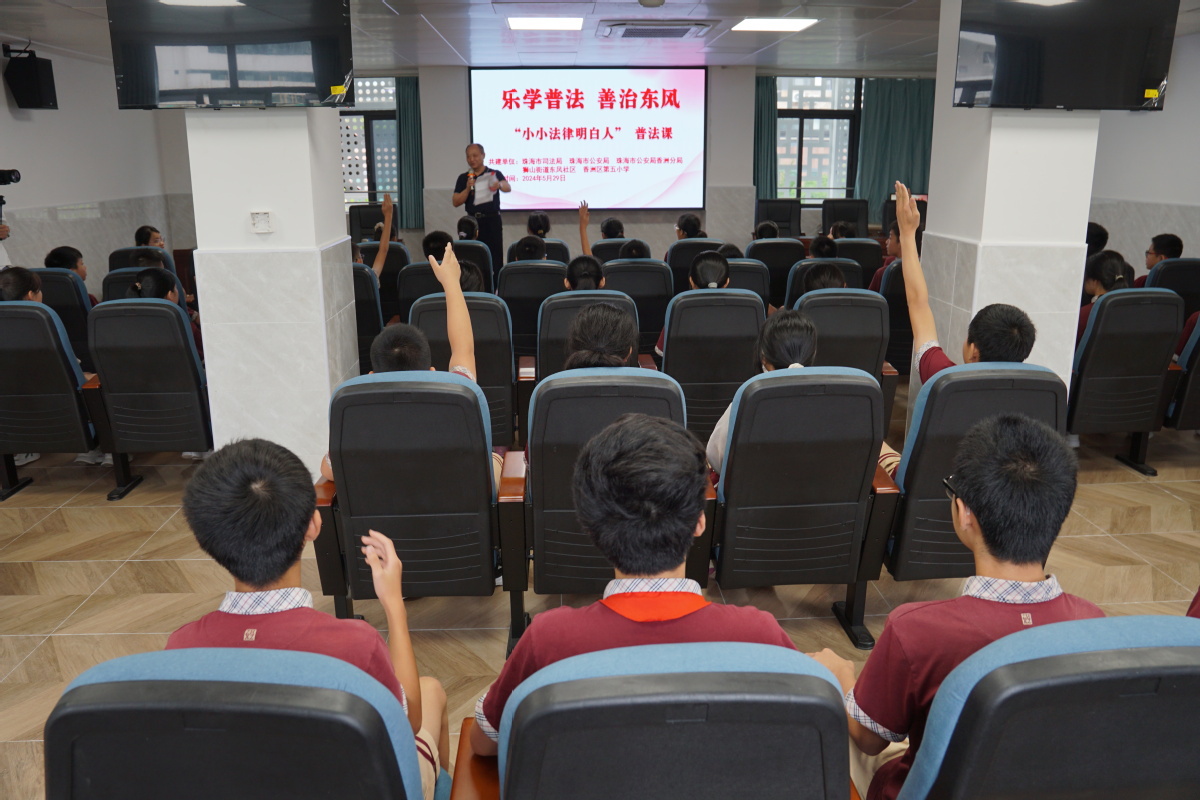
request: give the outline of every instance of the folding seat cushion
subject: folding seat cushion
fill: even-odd
[[[638,320],[638,310],[632,298],[621,292],[604,289],[566,291],[553,295],[545,300],[539,310],[538,327],[538,352],[536,364],[536,375],[539,380],[561,371],[567,356],[567,344],[570,327],[576,315],[587,306],[599,303],[609,303],[629,313],[636,325]],[[637,350],[630,357],[630,366],[637,366]]]

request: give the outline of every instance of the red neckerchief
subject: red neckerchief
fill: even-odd
[[[640,622],[667,621],[681,618],[711,604],[704,597],[693,592],[668,591],[666,592],[627,592],[612,595],[599,601],[605,606],[616,613],[630,620]]]

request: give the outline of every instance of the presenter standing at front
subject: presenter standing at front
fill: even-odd
[[[465,205],[467,214],[475,217],[478,223],[478,238],[489,247],[492,258],[493,286],[495,286],[499,271],[504,262],[502,224],[500,212],[500,192],[511,192],[511,186],[502,173],[484,166],[485,152],[481,144],[473,143],[466,147],[466,159],[469,169],[458,177],[452,198],[454,207]]]

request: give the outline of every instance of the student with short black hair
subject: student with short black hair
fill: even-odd
[[[602,267],[598,260],[590,255],[581,255],[571,260],[567,267],[567,273],[564,279],[564,285],[567,290],[588,290],[603,289],[605,282]]]
[[[614,239],[625,238],[625,233],[622,221],[614,217],[608,217],[603,220],[600,227],[601,236],[605,239]]]
[[[1087,250],[1087,256],[1091,257],[1106,249],[1107,244],[1109,240],[1109,233],[1104,227],[1097,223],[1089,221],[1086,230],[1085,239]]]
[[[496,755],[502,713],[512,692],[522,681],[547,665],[575,655],[626,646],[694,642],[743,642],[775,645],[791,649],[794,645],[772,616],[756,608],[708,602],[698,584],[685,577],[686,559],[694,539],[705,531],[704,503],[708,473],[703,449],[694,436],[672,420],[628,413],[593,437],[579,454],[573,478],[573,498],[581,527],[614,568],[615,577],[606,588],[603,599],[582,608],[564,606],[539,613],[516,644],[496,680],[476,704],[475,723],[470,741],[476,755]]]
[[[529,235],[522,238],[517,242],[514,248],[515,261],[541,260],[545,260],[547,256],[547,250],[544,238],[533,235]]]
[[[446,251],[446,248],[451,245],[455,238],[443,230],[435,230],[428,233],[422,240],[422,250],[424,258],[428,259],[431,258],[437,259],[441,258]]]
[[[819,235],[813,239],[809,247],[809,252],[810,258],[817,259],[828,259],[837,258],[837,245],[835,240],[826,235]]]
[[[758,223],[755,229],[753,236],[754,240],[765,239],[770,239],[779,238],[779,226],[773,221],[765,220]]]
[[[1181,238],[1174,234],[1165,233],[1152,237],[1150,246],[1145,252],[1145,265],[1147,273],[1164,260],[1181,258],[1183,254],[1183,243]],[[1138,276],[1134,283],[1135,288],[1144,288],[1148,275]]]
[[[0,270],[0,301],[8,302],[15,301],[42,302],[42,285],[40,277],[34,271],[18,266],[11,266]]]
[[[648,245],[645,241],[638,239],[631,239],[622,245],[618,252],[619,259],[641,259],[650,258],[650,250]]]
[[[71,270],[77,274],[82,281],[86,281],[88,271],[81,252],[72,246],[59,246],[48,252],[44,259],[44,267],[49,268]],[[98,305],[98,300],[89,293],[88,297],[92,306]]]
[[[728,288],[730,277],[728,260],[716,250],[706,250],[695,256],[689,269],[689,285],[692,290],[703,289],[719,289]],[[658,355],[662,357],[665,344],[665,327],[659,337],[654,350]]]
[[[305,546],[320,534],[322,525],[310,474],[299,457],[280,445],[258,438],[231,443],[212,454],[194,473],[183,493],[183,513],[200,547],[233,576],[234,590],[227,593],[218,610],[178,629],[170,637],[165,648],[262,648],[316,653],[344,660],[371,676],[399,700],[414,732],[425,798],[432,798],[439,768],[449,768],[449,731],[444,690],[436,679],[419,676],[408,627],[401,580],[402,565],[389,538],[374,530],[361,537],[361,548],[387,621],[387,643],[368,622],[339,618],[314,610],[312,596],[301,584],[301,557]]]
[[[485,292],[485,283],[482,271],[478,265],[473,261],[469,260],[462,260],[460,263],[461,272],[460,277],[460,287],[464,293],[469,292]]]
[[[719,254],[727,259],[741,259],[745,257],[741,249],[731,243],[725,243],[716,249]]]
[[[857,236],[857,226],[853,223],[846,221],[839,220],[832,223],[828,232],[828,236],[835,240],[845,238],[853,238]]]
[[[147,246],[157,247],[165,250],[165,241],[160,231],[155,227],[148,225],[142,225],[135,232],[135,245],[140,247]]]
[[[634,318],[626,311],[610,303],[602,302],[586,306],[577,313],[569,326],[566,349],[568,354],[563,369],[627,366],[638,346],[639,334]]]
[[[823,262],[812,265],[805,271],[802,282],[802,293],[831,288],[846,288],[846,281],[841,269],[837,264]]]
[[[457,234],[459,240],[476,240],[478,233],[478,223],[473,217],[464,215],[460,217],[457,223]]]
[[[1132,273],[1132,267],[1126,263],[1121,254],[1111,250],[1105,250],[1088,258],[1085,269],[1084,291],[1093,297],[1091,302],[1081,307],[1077,327],[1076,345],[1078,345],[1087,327],[1095,302],[1103,295],[1114,290],[1130,288],[1129,277]]]
[[[162,299],[178,305],[179,297],[175,275],[161,266],[151,266],[143,269],[138,273],[136,281],[127,289],[126,298]],[[199,357],[203,361],[204,355],[201,328],[189,311],[188,315],[191,334]],[[146,256],[139,256],[136,260],[140,261]]]
[[[537,211],[529,214],[527,221],[527,231],[529,235],[545,239],[550,230],[551,226],[548,214],[542,211]]]
[[[897,796],[918,752],[936,692],[949,673],[975,652],[998,639],[1033,626],[1105,616],[1093,603],[1064,593],[1055,577],[1044,572],[1046,561],[1075,497],[1078,465],[1075,456],[1062,437],[1045,424],[1020,415],[1006,413],[975,424],[958,445],[953,474],[944,479],[955,532],[974,557],[976,574],[967,580],[961,597],[950,600],[910,603],[894,608],[856,681],[855,664],[826,649],[813,656],[834,672],[844,692],[851,741],[851,777],[865,800],[892,800]]]

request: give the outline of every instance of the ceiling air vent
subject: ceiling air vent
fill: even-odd
[[[623,39],[659,39],[678,40],[702,37],[712,28],[711,23],[680,20],[682,21],[665,21],[645,22],[637,21],[615,22],[603,22],[597,26],[597,36],[602,38]]]

